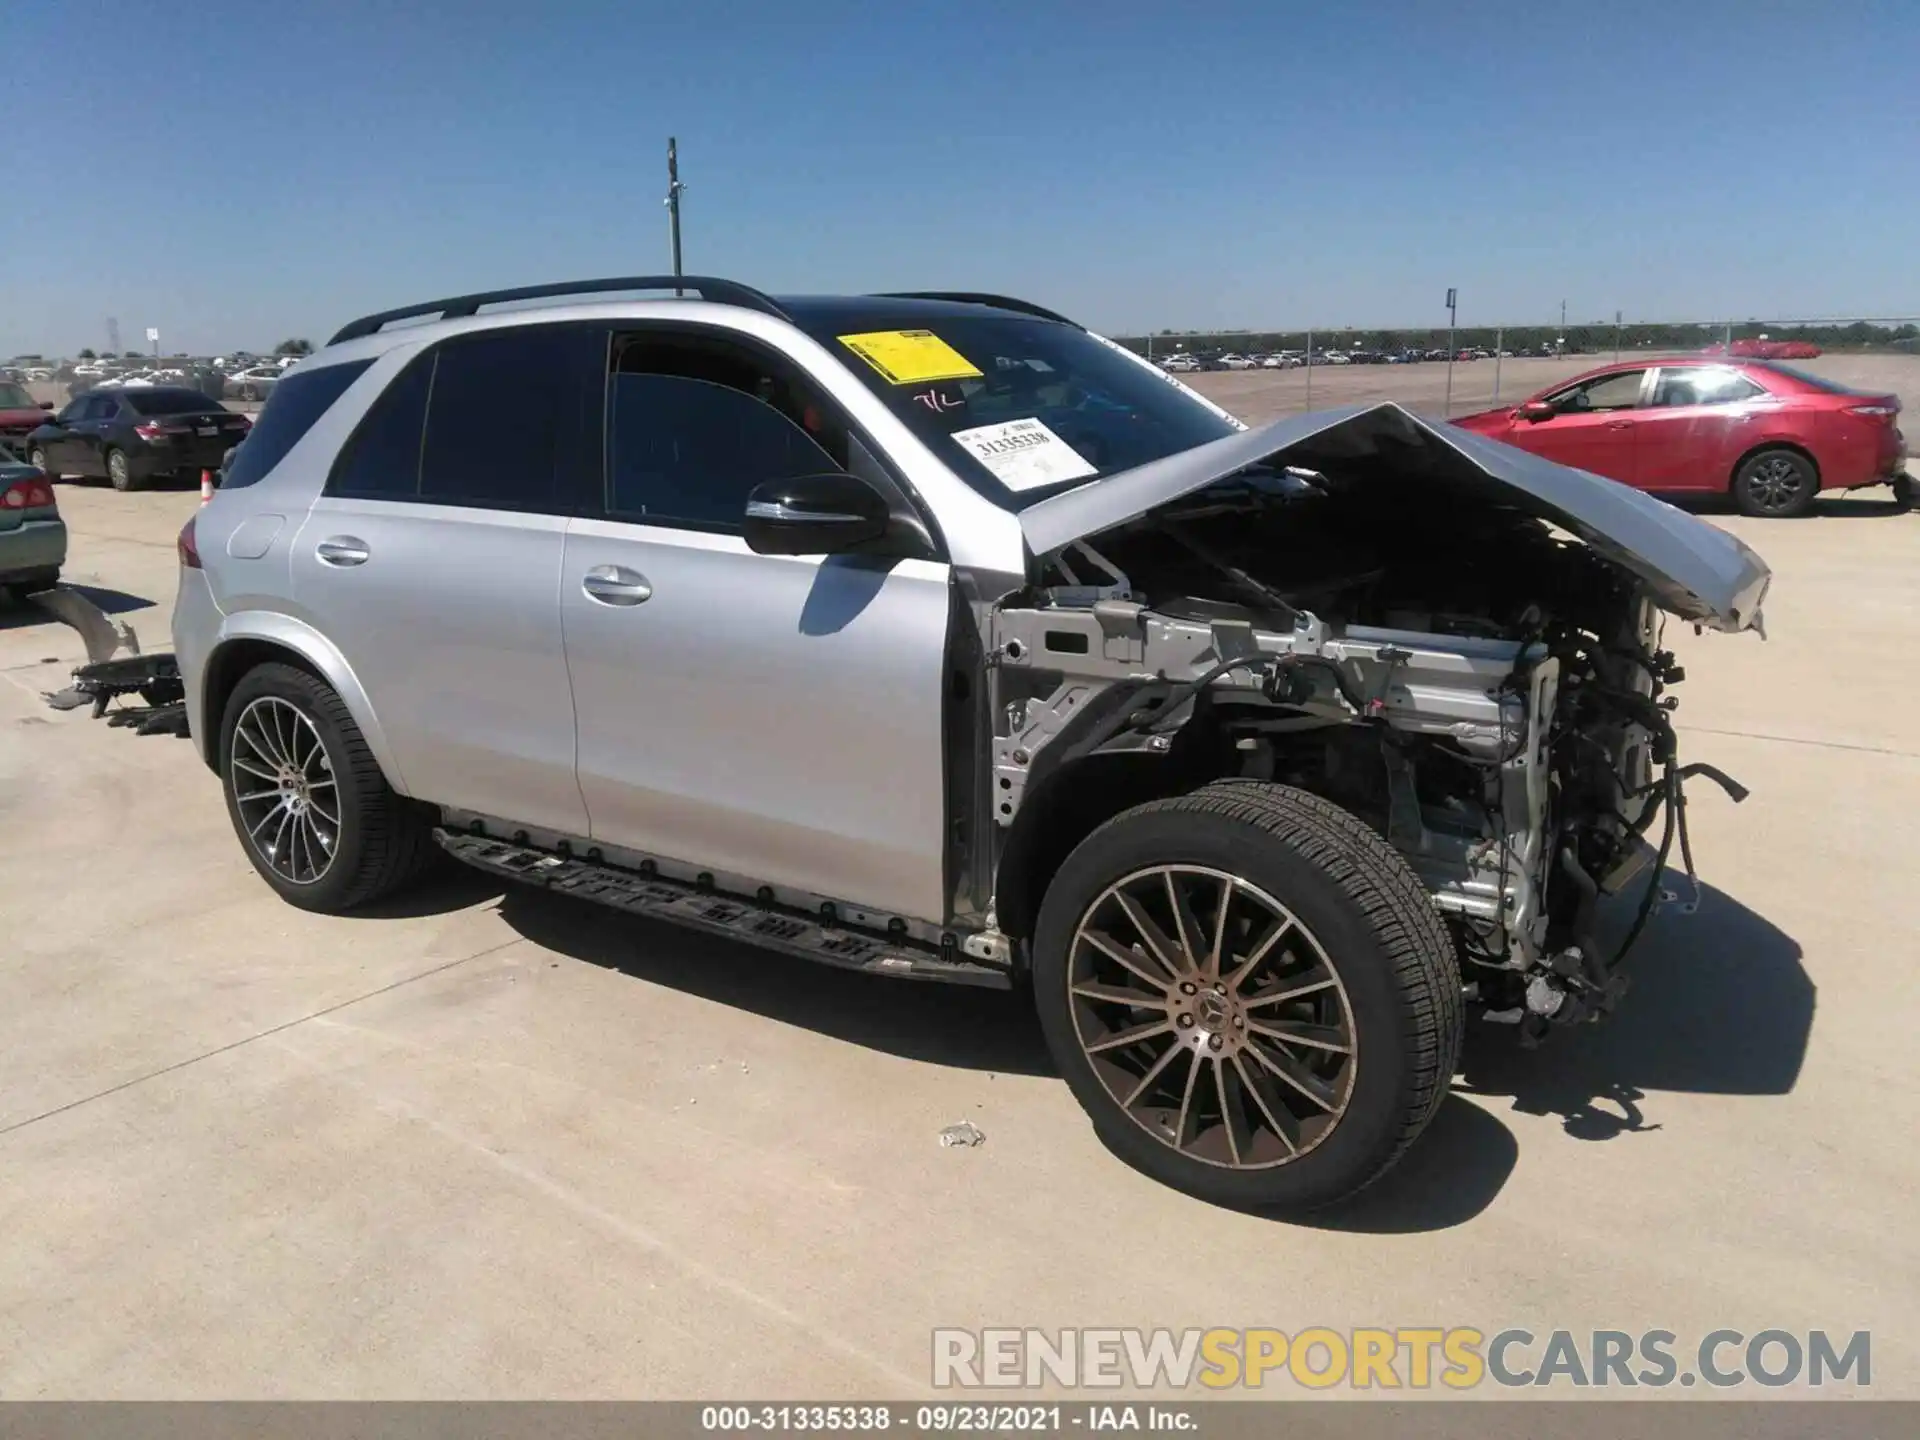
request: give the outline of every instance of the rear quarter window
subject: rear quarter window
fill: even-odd
[[[338,364],[298,372],[278,382],[245,441],[237,449],[220,485],[223,490],[251,486],[266,476],[361,374],[369,368],[371,360]]]

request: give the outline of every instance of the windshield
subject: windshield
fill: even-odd
[[[1761,363],[1759,367],[1791,378],[1814,389],[1837,395],[1861,395],[1866,393],[1823,376],[1789,365],[1771,361]]]
[[[37,404],[23,386],[8,382],[0,382],[0,408],[11,409],[37,408]]]
[[[1000,503],[1016,510],[1073,484],[1125,470],[1238,432],[1233,422],[1107,343],[1069,325],[1025,317],[963,316],[931,319],[926,328],[815,335],[861,377],[923,441],[975,487]]]
[[[176,389],[152,389],[148,390],[128,390],[125,395],[127,402],[138,413],[149,416],[214,412],[225,408],[198,392]]]

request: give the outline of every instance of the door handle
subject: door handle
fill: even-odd
[[[1633,422],[1629,420],[1616,420],[1608,422],[1606,428],[1613,430],[1629,430],[1633,428]]]
[[[364,541],[352,536],[334,536],[321,541],[316,546],[316,556],[322,563],[336,567],[352,567],[365,563],[370,557],[370,552]]]
[[[594,567],[583,577],[582,588],[587,597],[599,603],[618,606],[634,606],[648,600],[653,592],[650,583],[639,572],[619,566],[608,565]]]

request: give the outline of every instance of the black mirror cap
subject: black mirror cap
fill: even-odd
[[[1532,422],[1536,422],[1552,418],[1556,413],[1554,406],[1547,401],[1528,401],[1519,406],[1515,412],[1518,418]]]
[[[54,408],[54,402],[49,400],[44,400],[39,402],[39,408],[44,411],[52,411]]]
[[[745,511],[744,536],[752,552],[770,555],[823,555],[861,552],[886,538],[892,518],[886,497],[865,481],[845,473],[827,473],[764,483],[750,491]]]

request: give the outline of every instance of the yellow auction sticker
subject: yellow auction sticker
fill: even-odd
[[[940,337],[927,330],[899,330],[845,335],[836,337],[892,384],[904,385],[936,381],[981,377],[982,372]]]

